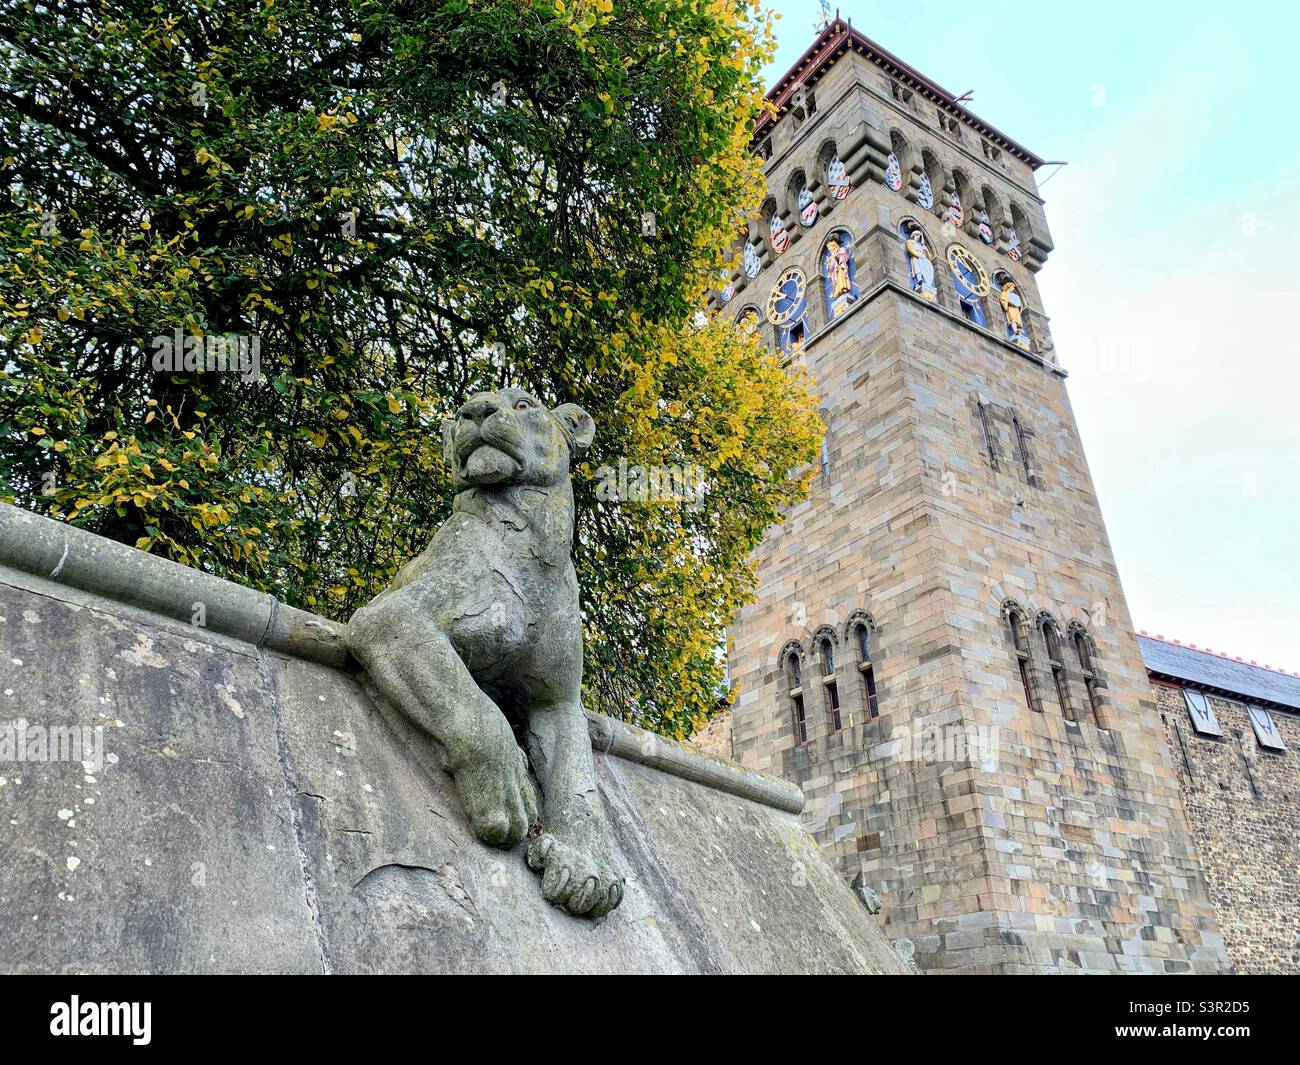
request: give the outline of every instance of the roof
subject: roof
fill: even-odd
[[[1035,170],[1044,164],[1044,160],[993,127],[960,104],[955,96],[853,28],[851,24],[836,17],[818,36],[812,45],[766,95],[775,108],[776,116],[766,113],[756,122],[754,136],[759,137],[788,104],[800,84],[816,82],[830,66],[850,49],[865,56],[892,76],[933,101],[998,146],[1011,152]]]
[[[1184,683],[1201,689],[1235,698],[1267,703],[1300,712],[1300,675],[1294,674],[1219,654],[1209,650],[1140,633],[1138,640],[1145,665],[1151,678]]]

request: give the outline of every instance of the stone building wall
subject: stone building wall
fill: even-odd
[[[825,455],[809,500],[791,509],[758,550],[759,600],[740,612],[733,628],[733,755],[744,764],[795,780],[806,792],[805,822],[848,879],[861,872],[885,901],[882,919],[890,939],[907,941],[920,967],[932,972],[1219,971],[1228,965],[1183,814],[1180,795],[1060,371],[1055,365],[1033,275],[1051,247],[1030,168],[980,157],[980,137],[967,128],[960,142],[937,130],[923,105],[897,100],[878,66],[851,51],[810,84],[818,104],[811,117],[786,113],[775,122],[767,171],[770,196],[793,239],[781,256],[765,245],[762,272],[740,289],[728,312],[762,306],[781,271],[797,265],[809,279],[809,333],[797,359],[810,373],[827,427]],[[916,201],[922,159],[1007,202],[1026,203],[1026,252],[1020,262],[926,212]],[[987,329],[962,317],[944,255],[956,242],[992,273],[1006,269],[1022,288],[1039,347],[1029,353],[1007,342],[995,300],[986,299]],[[1057,704],[1038,612],[1053,616],[1063,635],[1076,622],[1095,643],[1102,706],[1094,722],[1077,659],[1065,662],[1066,712]],[[853,236],[860,298],[832,321],[822,296],[821,249],[840,226]],[[921,222],[930,237],[939,296],[932,304],[910,290],[899,225],[907,217]],[[1027,708],[1003,607],[1018,602],[1031,625],[1031,679],[1039,709]],[[832,142],[846,165],[853,191],[836,202],[818,182],[817,163]],[[870,716],[854,631],[867,624],[880,716]],[[803,172],[822,212],[814,227],[801,227],[790,185]],[[896,133],[905,140],[903,190],[888,189],[881,176]],[[804,736],[783,657],[800,656]],[[833,646],[833,670],[821,651],[824,639]]]
[[[847,878],[861,871],[883,898],[886,935],[912,941],[917,962],[929,972],[1040,971],[1216,971],[1226,967],[1212,911],[1183,817],[1180,797],[1061,378],[1049,369],[890,285],[809,346],[806,355],[831,427],[827,466],[808,502],[794,509],[758,552],[763,594],[736,622],[733,668],[739,687],[733,725],[736,758],[798,782],[809,796],[804,820]],[[1047,609],[1064,632],[1072,620],[1089,629],[1106,682],[1100,729],[1085,710],[1081,676],[1071,661],[1063,678],[1077,723],[1067,723],[1047,684],[1046,652],[1035,630],[1031,668],[1042,711],[1026,708],[1000,606],[1010,597],[1032,618]],[[988,458],[971,399],[978,395],[1021,410],[1038,465],[1038,487],[1027,485],[1006,450],[996,470]],[[868,720],[846,627],[858,610],[873,619],[879,718]],[[807,739],[797,741],[779,657],[792,640],[802,648]],[[819,633],[836,635],[841,727],[837,732],[820,674]],[[886,224],[870,230],[868,261],[888,272],[901,255]],[[993,744],[989,752],[949,751],[952,741]],[[933,752],[913,740],[928,729],[942,738]],[[871,208],[884,220],[899,209],[878,201]]]
[[[1289,750],[1275,753],[1257,745],[1243,703],[1210,695],[1206,697],[1226,735],[1220,740],[1197,734],[1191,727],[1181,688],[1168,683],[1153,683],[1153,697],[1163,725],[1169,760],[1176,769],[1196,860],[1207,884],[1227,956],[1235,970],[1242,973],[1300,974],[1300,909],[1294,901],[1300,875],[1300,716],[1271,709],[1270,713]],[[732,718],[728,711],[711,720],[691,741],[722,757],[731,757]],[[942,892],[922,890],[922,906],[942,905]],[[894,879],[894,872],[884,861],[875,861],[878,882]],[[887,837],[891,811],[883,801],[878,811]],[[898,919],[886,909],[878,918],[887,931]],[[847,871],[861,868],[841,855],[838,864]],[[932,937],[921,938],[921,949],[936,945]],[[1182,933],[1171,925],[1166,933],[1170,938]],[[1077,830],[1063,826],[1064,836],[1073,836]]]
[[[1238,971],[1248,973],[1300,973],[1300,910],[1295,897],[1300,878],[1300,717],[1273,710],[1271,716],[1289,750],[1277,753],[1259,747],[1242,703],[1210,695],[1208,700],[1225,734],[1220,740],[1194,733],[1180,688],[1157,682],[1154,692],[1177,769],[1188,820],[1216,908],[1228,955]]]
[[[730,709],[719,713],[690,737],[690,744],[705,753],[728,759],[732,759],[732,734]]]

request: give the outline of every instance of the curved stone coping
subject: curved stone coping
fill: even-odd
[[[0,502],[0,565],[188,624],[202,603],[206,630],[290,656],[335,667],[347,664],[346,626],[284,604],[269,595]],[[803,794],[796,785],[749,770],[620,721],[588,713],[593,748],[651,768],[792,813],[802,810]]]
[[[587,711],[588,725],[594,749],[732,794],[798,815],[804,804],[804,796],[800,788],[793,783],[745,768],[736,763],[710,755],[625,722]]]
[[[267,593],[259,592],[7,504],[0,504],[0,564],[177,621],[191,623],[201,603],[206,630],[286,654],[332,666],[342,666],[347,660],[346,627],[286,605]]]

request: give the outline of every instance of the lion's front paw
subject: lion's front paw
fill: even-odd
[[[534,789],[528,774],[527,760],[523,751],[512,741],[507,749],[502,749],[492,756],[476,759],[458,768],[453,774],[459,794],[467,812],[475,835],[485,844],[507,848],[514,847],[522,841],[531,825],[538,820],[538,805]]]
[[[616,908],[623,899],[624,881],[613,872],[612,864],[603,857],[598,857],[586,848],[565,843],[549,833],[544,833],[528,845],[527,862],[533,870],[542,874],[542,894],[548,902],[562,907],[575,916],[603,917]]]

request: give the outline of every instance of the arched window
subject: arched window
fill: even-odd
[[[842,727],[838,686],[836,679],[835,647],[833,639],[828,635],[822,638],[819,645],[822,667],[822,681],[826,696],[826,705],[832,732],[839,732]]]
[[[813,90],[805,84],[799,84],[795,89],[790,99],[790,108],[794,118],[796,129],[816,112],[816,102]]]
[[[1094,665],[1090,638],[1082,629],[1076,626],[1072,631],[1071,635],[1088,699],[1088,707],[1098,728],[1103,728],[1097,677]]]
[[[873,658],[873,626],[870,619],[864,616],[852,621],[850,630],[857,657],[857,668],[862,680],[863,704],[868,720],[879,718],[879,701],[875,673],[875,662]]]
[[[823,407],[818,411],[823,427],[823,434],[820,452],[820,459],[823,482],[828,482],[830,478],[831,464],[831,418],[830,411]]]
[[[1027,623],[1023,614],[1015,604],[1008,604],[1005,608],[1004,612],[1009,631],[1026,705],[1032,711],[1041,713],[1041,707],[1036,699],[1031,678],[1031,663]]]
[[[833,322],[840,316],[858,299],[859,289],[857,283],[853,236],[845,230],[837,230],[830,235],[823,249],[821,259],[821,270],[828,322]]]
[[[814,167],[814,178],[826,182],[828,166],[831,159],[837,156],[836,142],[832,139],[827,139],[822,142],[817,150]]]
[[[934,211],[940,199],[940,194],[944,188],[942,168],[934,154],[927,149],[923,149],[921,154],[922,168],[917,198],[917,205],[925,211]]]
[[[1023,243],[1029,240],[1032,235],[1027,217],[1018,205],[1012,203],[1011,208],[1011,217],[1010,224],[1004,232],[1005,252],[1012,260],[1017,262],[1021,261],[1023,254]]]
[[[986,185],[981,188],[981,199],[977,214],[977,234],[982,242],[989,246],[994,246],[1001,231],[1003,214],[1000,202],[991,188]]]
[[[1010,417],[1016,438],[1017,449],[1026,483],[1032,487],[1039,487],[1039,483],[1036,477],[1029,451],[1028,434],[1017,412],[1013,409],[1009,409]]]
[[[800,648],[796,645],[786,650],[784,661],[784,671],[788,697],[790,702],[794,734],[797,744],[807,743],[808,737],[803,685],[803,673]]]
[[[800,169],[795,171],[790,180],[788,187],[788,202],[795,204],[798,221],[803,228],[810,228],[817,222],[819,215],[818,205],[809,187],[804,171]]]
[[[763,203],[760,214],[763,221],[764,232],[773,256],[778,256],[785,251],[789,243],[789,237],[780,210],[774,197],[768,196]]]
[[[1055,622],[1049,617],[1044,617],[1040,625],[1056,697],[1063,716],[1070,721],[1075,720],[1075,715],[1069,699],[1059,632]]]
[[[965,172],[959,168],[955,168],[952,173],[953,186],[957,197],[962,209],[962,221],[953,221],[960,228],[971,219],[973,214],[977,214],[980,205],[976,201],[973,189]]]
[[[975,397],[975,408],[981,432],[983,445],[991,467],[995,470],[999,469],[997,445],[990,418],[991,406],[982,395]]]
[[[892,130],[890,134],[891,152],[887,159],[884,174],[884,182],[888,188],[897,193],[906,194],[911,172],[911,153],[906,141],[898,130]]]
[[[832,140],[825,143],[819,151],[817,172],[820,179],[825,182],[831,198],[836,201],[845,199],[852,188],[845,165],[839,156],[836,143]]]

